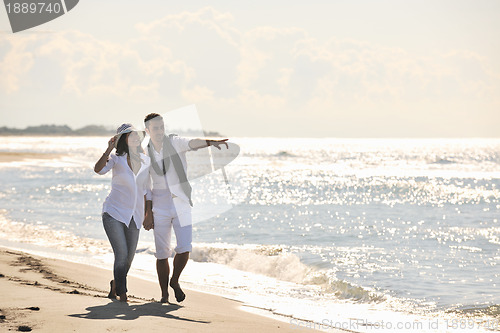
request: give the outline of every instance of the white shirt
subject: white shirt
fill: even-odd
[[[112,182],[111,191],[104,202],[102,211],[107,213],[117,220],[129,226],[132,216],[138,229],[144,221],[145,209],[144,197],[146,194],[147,200],[151,200],[150,179],[149,175],[150,159],[147,155],[141,153],[140,156],[142,160],[140,169],[136,176],[127,163],[127,154],[120,156],[112,154],[103,169],[98,173],[102,175],[112,169]]]
[[[182,189],[178,176],[172,161],[170,161],[169,167],[165,175],[157,174],[153,167],[149,167],[152,181],[152,190],[153,212],[154,215],[158,214],[164,216],[172,216],[170,217],[180,216],[183,212],[190,211],[191,207],[189,203],[189,199]],[[189,145],[190,139],[177,136],[170,137],[170,141],[177,152],[180,158],[187,175],[186,152],[191,150]],[[161,160],[163,159],[163,146],[159,153],[153,147],[154,159],[162,170]]]

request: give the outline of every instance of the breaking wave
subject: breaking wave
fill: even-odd
[[[363,288],[341,280],[336,279],[333,272],[326,270],[320,270],[314,267],[304,264],[297,255],[287,252],[286,247],[274,246],[248,245],[214,244],[197,244],[193,250],[191,255],[191,259],[197,262],[204,262],[220,264],[242,271],[262,275],[283,281],[295,283],[302,286],[308,286],[319,287],[323,295],[328,294],[332,297],[347,300],[364,303],[377,302],[382,302],[387,299],[384,294],[380,292]]]

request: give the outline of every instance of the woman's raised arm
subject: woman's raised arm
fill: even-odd
[[[95,172],[98,173],[103,169],[107,162],[109,155],[114,148],[115,136],[113,136],[108,142],[108,147],[105,152],[96,163],[94,169]]]

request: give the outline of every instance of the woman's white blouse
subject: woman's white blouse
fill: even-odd
[[[149,174],[150,162],[150,158],[146,155],[141,153],[140,156],[142,160],[139,172],[135,175],[127,163],[127,154],[120,156],[111,154],[109,159],[99,174],[103,175],[112,169],[112,182],[111,191],[104,202],[102,211],[107,213],[117,220],[129,226],[132,216],[138,229],[140,229],[144,219],[145,209],[144,196],[146,195],[147,200],[151,200],[150,178]]]

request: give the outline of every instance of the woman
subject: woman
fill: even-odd
[[[102,175],[112,169],[112,181],[111,192],[103,203],[102,218],[105,231],[113,249],[114,255],[114,279],[110,283],[110,289],[109,298],[116,298],[117,294],[120,301],[127,302],[127,295],[126,278],[136,251],[139,235],[139,231],[145,216],[145,203],[146,197],[151,201],[151,196],[149,176],[150,158],[143,153],[141,142],[144,137],[145,132],[136,130],[131,124],[122,124],[117,130],[117,134],[109,140],[108,147],[103,155],[97,162],[94,168],[95,172]],[[109,154],[116,147],[116,154]]]

